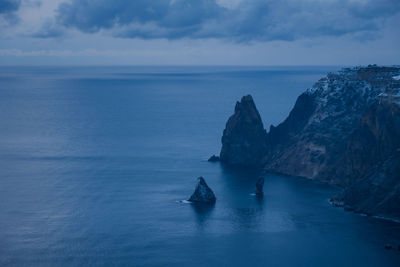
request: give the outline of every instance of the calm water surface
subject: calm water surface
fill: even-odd
[[[222,131],[228,117],[232,114],[235,102],[243,95],[252,93],[266,126],[279,123],[287,116],[298,95],[326,73],[338,69],[333,67],[261,68],[239,67],[51,67],[0,67],[0,266],[7,266],[317,266],[400,266],[400,251],[383,249],[385,243],[400,244],[400,224],[357,215],[329,206],[328,199],[338,191],[329,186],[298,178],[270,175],[266,177],[264,200],[258,200],[252,195],[257,173],[227,169],[218,164],[205,161],[210,155],[219,152]],[[190,196],[199,175],[203,175],[218,197],[215,207],[200,207],[178,202]]]

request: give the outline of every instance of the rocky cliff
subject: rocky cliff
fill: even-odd
[[[368,170],[373,162],[380,162],[391,154],[396,145],[387,135],[398,134],[395,132],[383,133],[392,129],[382,127],[397,114],[399,97],[400,81],[396,79],[400,72],[400,68],[369,66],[364,68],[344,69],[336,74],[329,74],[300,96],[291,112],[286,120],[276,127],[271,127],[267,137],[268,141],[267,157],[265,163],[265,169],[271,171],[317,179],[344,186],[351,184],[362,177]],[[366,129],[366,121],[373,116],[382,128],[376,129],[373,136]],[[376,154],[370,148],[377,142],[377,149],[386,149],[384,153]],[[360,138],[365,139],[363,144],[356,145]],[[375,139],[380,137],[380,141]],[[386,112],[382,110],[391,110]]]
[[[348,143],[344,157],[344,167],[346,181],[348,185],[342,194],[335,199],[350,207],[359,212],[374,214],[385,216],[400,218],[400,111],[400,106],[387,99],[380,99],[380,101],[369,108],[360,121],[359,125],[353,133]]]
[[[299,96],[294,107],[287,118],[276,127],[272,126],[266,135],[257,134],[257,146],[248,134],[240,135],[245,130],[235,131],[235,140],[241,140],[235,143],[235,150],[227,150],[224,141],[222,149],[225,158],[239,157],[243,155],[241,146],[247,143],[245,161],[263,165],[266,171],[316,179],[341,186],[345,189],[343,195],[339,196],[341,201],[359,211],[400,218],[400,210],[395,203],[399,203],[400,193],[399,161],[400,133],[400,67],[379,67],[374,65],[366,67],[346,68],[336,73],[331,73],[321,79],[312,87]],[[259,119],[254,125],[242,125],[261,133]]]

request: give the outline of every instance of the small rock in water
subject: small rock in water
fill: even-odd
[[[263,193],[264,177],[260,177],[257,182],[256,185],[256,190],[255,192],[257,196],[262,196],[263,194]]]
[[[340,195],[338,195],[330,198],[330,202],[333,206],[338,207],[344,207],[345,205],[343,197]]]
[[[199,177],[198,179],[198,183],[196,187],[194,192],[188,201],[192,202],[201,203],[215,203],[216,199],[214,192],[211,189],[206,183],[203,177]]]
[[[390,244],[386,244],[385,247],[385,249],[392,249],[392,245]]]
[[[220,161],[220,157],[215,155],[213,155],[207,160],[210,162],[216,162]]]

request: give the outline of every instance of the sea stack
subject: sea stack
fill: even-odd
[[[264,177],[261,177],[257,180],[255,193],[257,196],[263,196],[263,191],[264,181]]]
[[[196,203],[201,203],[212,204],[216,202],[216,198],[214,193],[210,187],[208,186],[203,177],[199,177],[197,185],[194,192],[188,200],[188,201]]]
[[[258,111],[251,95],[247,95],[242,97],[241,101],[236,103],[234,113],[228,120],[222,136],[222,146],[220,154],[220,161],[228,165],[249,166],[261,166],[263,162],[267,148],[267,134]]]

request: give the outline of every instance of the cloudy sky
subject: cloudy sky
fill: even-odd
[[[30,65],[63,64],[108,65],[357,65],[374,63],[379,64],[400,64],[400,0],[0,0],[0,65],[19,64]]]

